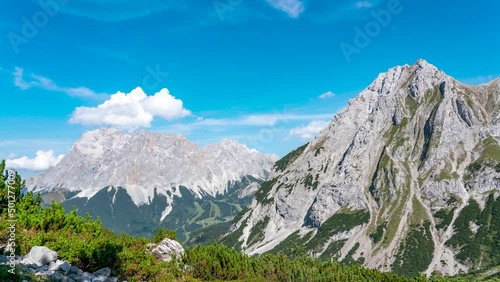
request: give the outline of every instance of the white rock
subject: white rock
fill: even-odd
[[[171,261],[174,256],[175,255],[178,259],[183,253],[184,255],[184,249],[180,243],[174,240],[173,240],[166,238],[158,245],[151,251],[151,254],[157,258],[164,261]]]
[[[57,253],[44,246],[34,246],[30,251],[24,258],[23,261],[33,263],[39,266],[47,265],[48,264],[57,260]]]

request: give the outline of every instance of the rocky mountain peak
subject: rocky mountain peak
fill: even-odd
[[[419,59],[414,65],[408,65],[398,66],[391,68],[386,72],[380,74],[367,89],[374,91],[379,94],[396,94],[400,88],[407,87],[412,88],[414,93],[421,92],[418,90],[423,90],[431,88],[438,81],[440,81],[446,78],[446,74],[444,72],[440,71],[433,65],[422,59]]]
[[[382,269],[410,269],[414,267],[405,248],[410,236],[415,236],[423,240],[429,249],[411,250],[427,259],[418,271],[429,273],[436,269],[449,274],[454,274],[471,266],[463,253],[459,259],[453,255],[454,251],[446,242],[455,239],[454,234],[467,231],[457,231],[454,222],[462,210],[471,203],[484,203],[493,192],[494,200],[500,193],[500,90],[497,82],[476,86],[464,85],[425,61],[420,59],[413,65],[397,66],[380,75],[339,113],[334,118],[327,128],[320,132],[309,144],[298,149],[278,162],[279,166],[272,174],[272,180],[261,189],[250,209],[232,229],[239,237],[242,248],[250,254],[262,253],[291,244],[301,242],[316,256],[341,260],[362,258],[365,265]],[[442,219],[433,215],[448,214],[448,222],[442,224]],[[257,241],[249,236],[257,233],[261,234]]]

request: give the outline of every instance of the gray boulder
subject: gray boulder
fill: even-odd
[[[171,260],[172,260],[174,254],[177,258],[178,257],[185,253],[184,249],[180,243],[174,240],[173,240],[166,238],[158,245],[154,248],[151,252],[152,255],[159,259],[167,262]]]
[[[59,271],[66,274],[67,273],[70,271],[71,267],[68,262],[59,260],[55,261],[57,262],[51,262],[49,265],[49,271]]]
[[[103,268],[93,273],[93,275],[97,277],[99,280],[104,281],[111,275],[111,269],[107,267],[105,268]]]

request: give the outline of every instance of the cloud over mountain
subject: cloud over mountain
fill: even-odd
[[[118,92],[114,94],[106,101],[95,107],[80,107],[76,108],[68,122],[75,124],[81,124],[87,126],[108,126],[132,129],[143,127],[150,127],[154,117],[160,117],[167,120],[171,120],[191,115],[190,111],[184,108],[183,102],[170,94],[169,90],[165,88],[149,97],[139,86],[129,93]]]

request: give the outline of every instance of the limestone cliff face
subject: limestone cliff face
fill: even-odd
[[[228,236],[237,239],[237,246],[251,254],[287,250],[288,245],[303,244],[310,253],[317,257],[360,262],[367,266],[385,270],[396,269],[403,273],[409,269],[430,272],[437,270],[450,274],[473,267],[474,263],[455,258],[463,246],[449,243],[453,235],[462,232],[455,223],[463,208],[477,202],[482,209],[491,193],[496,200],[500,191],[500,79],[478,86],[464,85],[422,59],[411,66],[399,66],[379,75],[374,82],[347,105],[315,139],[278,162],[271,174],[270,181],[263,184],[249,210],[232,227]],[[424,265],[410,266],[412,257],[421,253]],[[476,219],[468,221],[472,233],[477,232]],[[412,246],[412,241],[419,239],[417,246]]]

